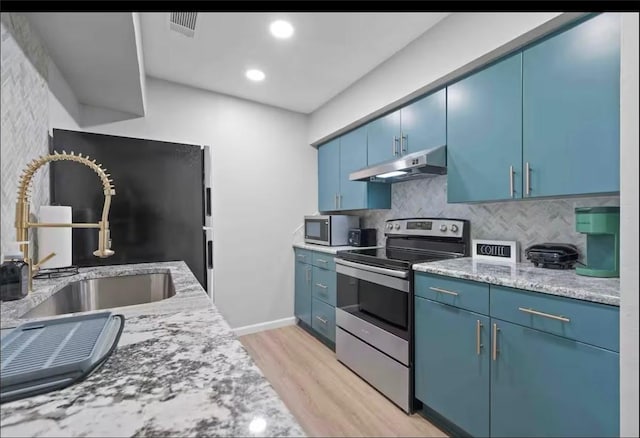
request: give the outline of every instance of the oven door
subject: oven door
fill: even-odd
[[[337,308],[405,340],[409,340],[410,283],[409,272],[405,271],[388,269],[343,260],[338,258],[336,262],[337,282]]]
[[[336,329],[336,358],[373,386],[407,413],[412,411],[413,383],[410,347],[411,307],[411,285],[409,272],[375,267],[336,258],[337,286]]]
[[[315,217],[305,217],[304,227],[305,229],[305,242],[310,243],[324,245],[330,245],[331,227],[331,222],[329,216],[317,216]]]

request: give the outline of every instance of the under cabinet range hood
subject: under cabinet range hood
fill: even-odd
[[[350,174],[349,179],[353,181],[361,181],[390,183],[431,176],[446,174],[446,146],[443,145],[438,147],[413,153],[385,162],[361,169]]]

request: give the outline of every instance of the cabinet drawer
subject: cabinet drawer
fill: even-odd
[[[335,342],[335,308],[318,299],[313,298],[312,303],[312,328],[317,332],[333,342]]]
[[[312,287],[312,291],[313,297],[323,301],[332,306],[336,306],[336,273],[337,272],[313,266]]]
[[[326,253],[318,252],[312,252],[312,259],[311,263],[315,266],[326,269],[335,271],[335,260],[334,262],[335,255]]]
[[[295,254],[295,261],[310,264],[312,263],[312,256],[313,252],[312,251],[299,248],[295,248],[294,250]]]
[[[511,322],[535,329],[618,352],[619,348],[619,311],[618,307],[516,289],[498,286],[491,286],[491,302],[490,311],[492,317]]]
[[[483,314],[489,314],[489,285],[484,283],[477,282],[417,272],[415,274],[415,295],[424,298]]]

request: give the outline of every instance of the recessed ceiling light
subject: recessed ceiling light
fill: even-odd
[[[245,74],[247,78],[253,81],[261,81],[265,79],[265,74],[261,70],[255,69],[248,69]]]
[[[270,30],[273,36],[277,38],[284,39],[288,38],[292,36],[294,32],[294,28],[289,22],[282,20],[277,20],[272,22],[270,26]]]

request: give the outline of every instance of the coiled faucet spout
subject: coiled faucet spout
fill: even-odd
[[[29,265],[29,291],[32,291],[32,279],[33,273],[40,264],[52,257],[51,253],[38,263],[34,265],[29,254],[28,245],[30,228],[49,227],[99,228],[99,238],[98,249],[92,253],[98,257],[105,258],[114,254],[111,245],[108,217],[111,201],[111,197],[115,195],[115,189],[109,174],[94,160],[80,154],[76,155],[72,152],[68,153],[64,151],[60,153],[54,151],[54,153],[37,158],[27,165],[22,174],[18,188],[18,196],[16,208],[16,227],[17,241],[22,242],[19,247],[23,253],[25,263]],[[34,175],[42,166],[53,161],[70,161],[82,164],[96,172],[102,183],[104,196],[104,202],[101,219],[98,223],[34,223],[29,221],[30,195],[31,184]]]

